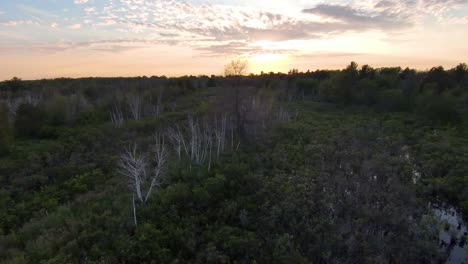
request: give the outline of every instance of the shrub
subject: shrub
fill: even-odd
[[[0,156],[8,152],[8,148],[12,138],[9,124],[8,115],[8,110],[4,103],[0,103]]]
[[[457,110],[457,100],[453,96],[446,94],[439,95],[426,93],[420,96],[417,101],[417,109],[418,113],[435,122],[442,124],[458,124],[461,120],[460,114]]]
[[[392,89],[388,90],[384,90],[379,92],[377,97],[378,97],[377,109],[384,111],[400,111],[407,110],[408,108],[408,100],[406,100],[404,96],[401,91],[402,90],[396,89]]]
[[[22,104],[18,109],[16,115],[16,119],[14,125],[15,134],[21,137],[31,137],[38,136],[38,134],[42,125],[44,115],[41,109],[35,106],[28,104]]]

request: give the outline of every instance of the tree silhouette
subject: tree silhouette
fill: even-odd
[[[224,72],[225,76],[237,76],[237,77],[248,74],[247,73],[248,67],[248,62],[244,60],[238,59],[230,61],[228,64],[226,64],[224,68]]]
[[[6,84],[9,89],[13,92],[17,92],[22,89],[24,85],[21,79],[17,77],[14,77],[10,80],[6,81]]]

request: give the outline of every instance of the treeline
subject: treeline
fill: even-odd
[[[58,134],[57,130],[66,127],[76,127],[104,123],[110,121],[111,117],[115,117],[115,111],[121,112],[121,118],[130,119],[136,119],[157,115],[165,109],[175,110],[177,106],[176,97],[187,94],[206,86],[209,81],[209,77],[168,78],[100,78],[64,79],[29,81],[23,81],[17,78],[0,83],[0,123],[1,133],[0,137],[1,147],[0,153],[5,153],[7,146],[15,138],[39,138],[46,139],[56,138]]]
[[[403,70],[399,67],[375,69],[368,65],[359,66],[353,61],[346,69],[334,72],[321,71],[302,73],[292,70],[288,76],[294,83],[296,89],[303,97],[321,101],[337,103],[343,105],[363,105],[373,107],[380,111],[404,111],[415,112],[425,116],[431,120],[445,124],[455,124],[460,122],[460,110],[465,109],[467,105],[468,79],[468,69],[466,64],[460,64],[454,68],[447,71],[441,66],[432,68],[427,72],[420,72],[407,68]]]
[[[175,97],[208,87],[229,87],[232,79],[216,76],[189,76],[179,78],[154,77],[130,78],[95,78],[24,81],[17,78],[0,83],[0,93],[3,127],[9,127],[5,124],[6,114],[11,123],[10,127],[16,136],[40,135],[45,137],[54,132],[47,128],[55,126],[106,122],[109,117],[109,108],[115,123],[128,114],[133,119],[157,114],[167,108],[177,108]],[[441,66],[433,68],[426,72],[420,72],[407,68],[403,70],[399,67],[375,69],[368,65],[359,66],[353,62],[343,70],[337,71],[318,70],[314,72],[300,72],[294,69],[287,74],[275,73],[245,76],[241,81],[243,87],[275,87],[280,89],[284,99],[309,99],[317,101],[336,103],[340,105],[360,105],[373,107],[380,111],[404,111],[415,112],[425,116],[431,120],[445,124],[455,124],[460,122],[460,110],[466,109],[468,85],[468,69],[466,64],[461,64],[447,71]],[[251,93],[247,93],[239,95],[246,97]]]

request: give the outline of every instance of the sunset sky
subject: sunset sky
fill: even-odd
[[[97,76],[128,76],[221,74],[224,66],[230,59],[240,57],[248,59],[250,72],[287,71],[292,68],[306,70],[343,68],[352,60],[377,67],[382,66],[408,66],[423,70],[439,64],[449,68],[461,62],[468,62],[468,0],[346,0],[336,1],[270,0],[266,1],[222,0],[205,1],[201,0],[178,1],[154,0],[0,0],[0,80],[10,79],[14,76],[26,79]]]

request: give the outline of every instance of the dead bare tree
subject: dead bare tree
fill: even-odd
[[[131,96],[128,100],[128,104],[130,112],[131,115],[134,120],[140,120],[141,118],[142,101],[140,96],[138,95],[133,95],[135,96]]]
[[[30,91],[29,94],[28,92],[24,98],[24,101],[31,105],[36,106],[42,101],[42,96],[39,94],[32,94]]]
[[[221,153],[225,151],[228,126],[228,118],[225,114],[221,119],[214,118],[212,124],[206,118],[201,121],[195,119],[191,116],[188,116],[186,126],[182,131],[178,125],[168,128],[166,133],[171,142],[179,161],[184,154],[191,163],[199,165],[206,163],[210,171],[213,159],[218,159]]]
[[[66,106],[66,111],[67,115],[70,120],[76,120],[80,113],[84,112],[91,108],[92,106],[87,99],[83,95],[79,93],[76,93],[71,95],[66,98],[67,103]]]
[[[161,89],[158,96],[157,95],[155,100],[154,101],[152,94],[150,94],[149,102],[149,111],[150,115],[158,117],[156,116],[158,116],[164,112],[164,106],[162,102],[163,98],[163,94],[164,90],[162,87]]]
[[[203,135],[204,141],[203,139],[205,146],[204,150],[204,155],[205,155],[204,159],[208,159],[208,170],[209,172],[211,168],[212,156],[212,151],[214,138],[214,134],[212,130],[212,127],[210,127],[206,119],[205,122],[203,124]]]
[[[136,209],[135,204],[135,194],[140,202],[144,202],[144,200],[141,189],[143,180],[146,178],[146,160],[145,156],[137,151],[137,146],[135,143],[132,148],[126,148],[120,156],[120,160],[119,165],[121,175],[122,174],[130,179],[130,186],[129,186],[132,191],[132,203],[134,215],[134,223],[137,227]]]
[[[176,152],[179,160],[181,159],[181,155],[182,151],[187,152],[187,148],[184,137],[178,125],[175,125],[175,127],[169,127],[167,130],[167,134],[173,145],[174,149]]]
[[[189,116],[188,120],[188,124],[190,135],[189,141],[189,146],[190,153],[188,153],[192,162],[196,164],[201,164],[205,162],[209,156],[212,147],[213,137],[213,133],[206,119],[201,124],[193,119],[193,117]]]
[[[164,111],[164,107],[162,103],[162,101],[164,89],[161,89],[161,90],[157,98],[156,106],[155,108],[155,112],[156,116],[158,116]]]
[[[199,125],[194,120],[192,116],[189,116],[187,120],[190,135],[188,143],[189,143],[189,153],[186,155],[190,156],[190,160],[196,164],[200,164],[201,159],[201,155],[203,147],[200,143],[201,143],[202,137],[200,131]]]
[[[29,92],[23,97],[18,97],[12,98],[14,97],[8,97],[6,100],[6,104],[8,108],[8,112],[9,121],[13,123],[16,118],[16,114],[19,107],[23,104],[31,104],[29,105],[37,106],[42,100],[42,96],[40,95],[36,95]]]
[[[163,176],[165,169],[165,165],[168,160],[168,154],[163,135],[156,133],[154,137],[155,141],[154,148],[154,156],[153,156],[155,164],[149,176],[147,173],[147,165],[148,165],[146,156],[138,151],[136,144],[129,148],[125,149],[123,153],[121,153],[119,165],[120,173],[130,179],[130,184],[129,186],[132,191],[132,202],[134,222],[135,226],[137,225],[135,197],[141,203],[146,204],[148,201],[152,193],[161,185]]]
[[[230,120],[229,125],[230,134],[231,150],[234,150],[234,132],[236,128],[235,123],[235,122],[231,116]]]
[[[124,122],[124,118],[123,113],[119,105],[115,105],[111,110],[110,113],[111,120],[114,125],[118,127],[122,126]]]
[[[251,103],[246,106],[245,114],[246,132],[251,134],[251,136],[256,137],[260,134],[262,134],[271,123],[272,119],[273,100],[271,96],[264,96],[258,94],[253,96],[252,95]]]
[[[164,136],[163,134],[155,133],[154,138],[155,142],[154,147],[154,152],[155,152],[154,156],[155,166],[153,170],[153,174],[150,183],[150,185],[146,194],[144,202],[147,202],[152,192],[154,187],[160,187],[162,180],[162,175],[164,174],[165,164],[168,159],[168,154],[165,143]]]
[[[8,114],[10,122],[13,123],[16,118],[16,114],[18,109],[23,103],[23,99],[21,98],[13,98],[9,97],[6,102],[7,104],[9,113]]]
[[[214,132],[216,144],[216,157],[219,158],[220,154],[220,153],[224,152],[225,146],[226,133],[227,117],[226,115],[223,115],[220,120],[220,122],[219,123],[217,117],[215,117],[214,124],[215,124],[214,128]]]
[[[278,115],[277,118],[279,122],[289,122],[291,118],[291,117],[287,109],[285,109],[282,107],[280,107],[278,111]]]
[[[177,103],[175,100],[171,102],[169,108],[170,106],[171,111],[176,111],[177,107]]]

